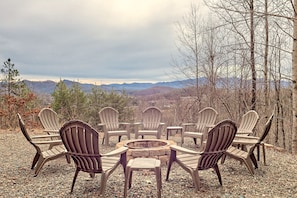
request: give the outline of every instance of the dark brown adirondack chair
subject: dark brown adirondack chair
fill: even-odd
[[[218,165],[218,161],[225,153],[227,149],[231,144],[236,134],[237,129],[235,123],[229,120],[224,120],[211,129],[207,134],[207,138],[204,149],[202,152],[193,151],[179,146],[171,146],[171,151],[170,158],[167,171],[166,181],[168,181],[171,168],[173,162],[175,162],[179,165],[191,175],[196,191],[198,192],[200,188],[200,180],[199,176],[198,171],[210,169],[210,168],[214,169],[218,177],[220,183],[222,186],[222,181],[221,176]],[[181,152],[182,154],[177,155],[177,152]]]
[[[63,142],[68,152],[67,152],[72,158],[76,166],[76,170],[74,176],[71,188],[71,194],[73,191],[74,185],[79,172],[81,171],[89,173],[93,177],[97,173],[101,173],[100,195],[104,195],[105,190],[107,181],[109,177],[120,164],[122,164],[125,173],[126,161],[126,155],[127,147],[122,147],[120,148],[105,154],[100,153],[99,146],[99,135],[97,131],[86,123],[82,121],[77,120],[73,120],[66,123],[61,127],[60,131],[60,135]],[[123,187],[124,189],[124,182]]]

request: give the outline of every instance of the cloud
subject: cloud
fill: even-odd
[[[120,80],[124,82],[137,81],[165,81],[169,80],[168,71],[172,69],[170,65],[170,57],[175,52],[174,41],[174,32],[173,28],[174,22],[180,20],[189,7],[190,0],[153,0],[149,1],[145,0],[78,0],[74,1],[64,0],[8,0],[0,0],[1,11],[0,16],[0,60],[4,61],[10,57],[21,75],[33,78],[48,78],[46,77],[93,79],[111,81]]]

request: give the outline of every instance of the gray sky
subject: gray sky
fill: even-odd
[[[188,11],[192,0],[0,0],[0,56],[1,66],[9,57],[20,72],[22,79],[35,80],[51,80],[66,79],[84,82],[90,82],[98,84],[141,82],[156,82],[177,80],[172,77],[173,68],[170,64],[171,57],[176,52],[174,23],[181,20]],[[194,2],[202,4],[202,0],[197,0]]]

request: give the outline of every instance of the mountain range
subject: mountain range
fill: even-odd
[[[186,87],[193,83],[193,80],[185,80],[168,82],[146,83],[136,83],[138,82],[133,83],[111,84],[98,85],[85,83],[81,83],[73,81],[67,80],[63,80],[63,81],[67,87],[71,87],[73,84],[78,83],[82,90],[82,91],[87,92],[87,93],[92,91],[92,88],[96,87],[96,86],[104,90],[109,91],[113,90],[116,91],[124,91],[130,94],[141,91],[146,89],[150,89],[158,87],[160,89],[167,89],[171,90],[174,89],[178,89]],[[24,82],[34,93],[41,94],[52,94],[54,91],[57,84],[57,82],[49,80],[41,81],[34,81],[24,80]],[[201,78],[201,82],[204,81]]]
[[[92,88],[96,87],[96,86],[106,91],[124,91],[129,94],[134,95],[143,95],[144,91],[146,93],[155,92],[153,93],[159,92],[159,93],[176,89],[186,88],[195,84],[195,79],[189,79],[185,80],[181,80],[168,82],[146,83],[139,83],[137,82],[133,83],[111,84],[96,85],[94,84],[81,83],[74,81],[67,80],[63,80],[67,87],[73,86],[73,84],[78,83],[83,92],[90,93],[92,90]],[[49,80],[41,81],[34,81],[24,80],[24,82],[34,93],[39,94],[52,94],[56,88],[57,82]],[[287,81],[281,81],[281,87],[290,87],[291,83]],[[207,79],[203,77],[199,79],[199,85],[203,85],[207,83]],[[231,78],[229,80],[232,85],[238,83],[239,78]],[[223,83],[218,82],[217,87],[224,87]],[[258,82],[262,82],[264,79],[258,79]],[[271,84],[274,82],[270,82]]]

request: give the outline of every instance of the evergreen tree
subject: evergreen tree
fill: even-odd
[[[15,95],[19,96],[22,88],[24,88],[25,84],[23,82],[22,83],[18,77],[19,75],[19,71],[13,67],[15,66],[11,61],[11,59],[9,59],[3,63],[3,68],[1,68],[1,73],[2,73],[4,77],[1,81],[1,86],[4,88],[5,92],[8,96]]]
[[[64,81],[60,80],[57,84],[53,93],[52,94],[53,98],[53,102],[51,106],[55,112],[56,111],[59,114],[63,116],[63,119],[68,120],[66,119],[70,118],[71,113],[70,110],[69,96],[70,94],[68,89]]]

